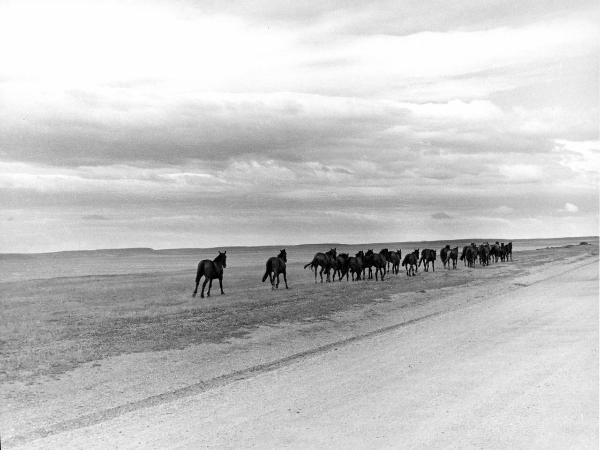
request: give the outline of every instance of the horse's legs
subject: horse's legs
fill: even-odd
[[[223,280],[222,275],[219,278],[219,285],[221,293],[221,295],[224,295],[225,294],[223,290],[223,286],[222,281]]]
[[[197,280],[199,281],[196,281],[195,290],[194,288],[193,296],[194,298],[197,294],[199,282],[201,280]]]
[[[279,273],[276,273],[276,286],[277,290],[280,282],[279,276]]]
[[[208,282],[208,278],[205,277],[205,279],[202,286],[201,297],[202,298],[204,298],[204,293],[205,287]]]
[[[435,271],[435,261],[432,261],[432,269],[434,273]]]
[[[212,283],[213,279],[211,278],[210,277],[208,287],[207,296],[210,297],[210,292],[212,285]]]
[[[283,273],[284,280],[286,288],[286,289],[290,289],[288,287],[287,281],[286,270],[284,270]]]

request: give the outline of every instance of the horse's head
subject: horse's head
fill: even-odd
[[[365,257],[364,256],[364,252],[363,250],[359,250],[361,251],[357,252],[355,256],[358,258],[360,257],[361,258]]]
[[[374,254],[374,253],[373,249],[368,249],[368,250],[365,255],[365,256],[369,256]]]
[[[413,252],[414,256],[415,254],[418,258],[419,254],[419,250],[418,248],[414,250]]]
[[[216,262],[220,262],[222,264],[223,268],[226,268],[226,251],[222,252],[219,251],[219,255],[215,259],[214,261]]]
[[[281,249],[279,254],[278,257],[279,258],[280,258],[285,262],[287,262],[287,256],[286,251],[285,249]]]

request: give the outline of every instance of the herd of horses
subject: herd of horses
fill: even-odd
[[[425,272],[429,272],[429,265],[435,272],[435,262],[437,258],[437,251],[433,249],[417,249],[405,255],[403,260],[401,250],[390,251],[386,247],[377,253],[370,249],[366,252],[362,250],[352,256],[346,253],[337,254],[337,249],[333,248],[328,251],[316,253],[311,262],[305,265],[304,269],[310,268],[314,272],[315,284],[319,274],[321,283],[325,273],[327,282],[334,281],[337,275],[339,282],[343,279],[355,281],[370,279],[383,280],[387,273],[398,274],[401,266],[405,268],[407,276],[415,276],[419,268],[422,264]],[[459,258],[459,246],[452,248],[448,244],[440,250],[440,258],[444,267],[450,269],[451,263],[453,269],[457,269],[457,259],[462,260],[465,266],[474,267],[478,260],[482,266],[487,266],[492,262],[512,260],[512,241],[507,244],[496,242],[492,245],[486,242],[478,246],[474,243],[463,247]],[[226,252],[220,252],[214,260],[202,260],[198,265],[195,289],[192,296],[196,296],[201,278],[205,277],[200,296],[204,299],[204,291],[208,282],[207,296],[209,297],[213,279],[218,279],[221,293],[224,294],[222,285],[223,275],[223,270],[226,266]],[[267,259],[265,272],[262,279],[264,283],[268,277],[273,289],[279,289],[281,274],[288,290],[286,270],[287,254],[285,249],[281,249],[279,255]]]

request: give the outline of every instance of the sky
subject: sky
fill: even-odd
[[[58,1],[0,0],[0,253],[127,247],[175,248],[334,242],[349,243],[470,238],[513,238],[598,235],[600,147],[599,126],[600,8],[597,1],[524,0],[520,1],[277,1]]]

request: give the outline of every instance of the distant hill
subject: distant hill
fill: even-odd
[[[518,243],[526,243],[530,245],[536,242],[543,243],[569,241],[573,244],[578,244],[583,241],[588,242],[598,242],[599,236],[580,236],[576,237],[543,238],[521,239],[509,239],[496,237],[492,238],[470,238],[442,240],[398,241],[367,243],[323,243],[288,245],[283,244],[263,246],[230,246],[199,248],[182,248],[156,249],[143,247],[85,250],[73,250],[39,253],[0,253],[0,260],[7,259],[42,257],[52,258],[57,257],[108,256],[116,257],[123,256],[154,255],[197,255],[203,253],[214,253],[225,250],[234,253],[239,253],[272,250],[277,251],[282,248],[291,249],[307,249],[316,248],[320,249],[356,247],[369,248],[373,249],[386,247],[395,248],[428,247],[437,248],[443,244],[458,245],[465,245],[471,242],[493,242],[497,241],[504,242],[512,241],[518,247]]]

